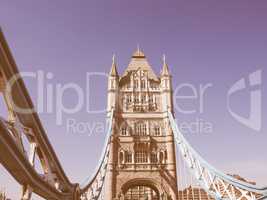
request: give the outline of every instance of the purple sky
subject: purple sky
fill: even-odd
[[[143,1],[139,0],[131,1],[120,0],[114,1],[107,1],[57,0],[49,3],[31,0],[25,1],[16,1],[2,0],[0,7],[0,23],[16,61],[20,71],[33,71],[41,70],[54,73],[54,79],[47,81],[51,84],[65,84],[71,82],[78,84],[85,90],[86,72],[109,72],[112,54],[117,54],[118,69],[121,74],[125,68],[136,46],[140,44],[154,70],[158,73],[162,65],[161,58],[165,52],[173,78],[173,84],[174,88],[183,83],[190,83],[197,87],[210,83],[212,87],[207,90],[204,101],[204,112],[184,115],[176,111],[177,121],[193,122],[199,119],[212,123],[213,129],[212,133],[185,134],[187,138],[198,152],[213,165],[227,173],[237,173],[244,177],[257,182],[261,185],[267,185],[267,155],[266,143],[267,139],[266,126],[266,94],[265,71],[267,64],[267,1],[230,0],[224,1],[205,0],[201,1],[181,0],[166,1],[150,0]],[[97,114],[90,114],[84,110],[72,115],[64,115],[62,127],[55,124],[56,114],[41,114],[41,118],[50,140],[67,174],[73,182],[83,182],[93,171],[103,146],[104,132],[89,136],[85,134],[67,132],[66,120],[72,118],[80,122],[86,122],[90,124],[105,121],[105,113]],[[261,87],[263,96],[262,100],[263,124],[261,131],[257,132],[241,124],[232,117],[228,111],[226,104],[227,92],[232,85],[240,79],[261,68],[263,83]],[[99,109],[106,108],[106,81],[98,77],[89,91],[91,107]],[[244,115],[248,115],[249,109],[249,90],[236,95],[232,104],[233,110]],[[11,197],[17,198],[19,188],[1,166],[0,169],[0,186],[6,187]],[[36,85],[32,80],[24,80],[36,104]],[[65,95],[64,104],[72,106],[76,103],[75,96],[70,92]],[[197,100],[178,103],[185,108],[189,109],[197,107]]]

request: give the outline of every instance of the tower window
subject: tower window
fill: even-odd
[[[149,103],[153,103],[153,96],[151,94],[149,97]]]
[[[126,200],[141,200],[146,199],[153,200],[157,200],[161,199],[158,193],[158,191],[156,191],[152,188],[148,186],[141,185],[137,186],[135,185],[131,187],[130,187],[125,194],[125,195],[123,199]]]
[[[120,163],[122,164],[124,161],[124,153],[122,152],[119,153]]]
[[[143,150],[138,150],[137,152],[136,150],[135,157],[135,162],[138,163],[147,163],[148,161],[148,159],[147,152]]]
[[[146,96],[144,95],[143,94],[141,99],[142,103],[145,103],[146,101]]]
[[[134,97],[134,102],[137,103],[139,102],[139,97],[140,96],[136,95]]]
[[[151,163],[157,163],[158,158],[157,160],[157,154],[154,152],[152,152],[151,155]]]
[[[132,153],[128,152],[126,152],[125,159],[126,163],[132,163]]]
[[[142,129],[141,128],[141,124],[138,124],[136,128],[136,134],[139,135],[141,134]]]
[[[146,125],[147,124],[142,124],[142,133],[141,131],[142,135],[146,135],[146,133],[147,129],[145,128],[147,128]]]
[[[164,163],[165,161],[164,154],[165,153],[161,152],[159,154],[159,161],[160,163]]]
[[[127,95],[126,98],[127,103],[131,103],[132,99],[131,100],[131,95]]]
[[[154,129],[154,135],[156,136],[160,136],[160,127],[158,126],[157,125]]]
[[[121,134],[122,136],[126,136],[127,134],[127,128],[126,127],[122,127],[121,130]]]
[[[139,123],[141,124],[137,124],[136,127],[136,135],[141,136],[145,136],[147,133],[147,127],[145,123]]]
[[[141,83],[141,88],[144,89],[146,88],[146,84],[145,80],[142,80]]]
[[[134,80],[134,88],[137,89],[139,87],[138,80]]]
[[[156,89],[158,88],[157,84],[152,82],[150,82],[150,85],[151,89],[155,90]]]

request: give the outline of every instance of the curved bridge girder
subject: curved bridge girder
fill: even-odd
[[[78,188],[77,184],[72,184],[67,177],[49,141],[39,118],[38,114],[34,111],[34,107],[30,97],[22,79],[20,75],[3,34],[0,29],[0,95],[2,92],[8,111],[8,120],[1,120],[1,143],[0,160],[8,171],[12,174],[17,181],[22,184],[24,193],[22,199],[30,199],[31,193],[32,191],[46,198],[49,195],[49,199],[63,199],[72,200],[77,198],[77,194]],[[38,156],[44,173],[41,175],[37,173],[34,167],[35,156]],[[31,151],[29,155],[26,154],[22,137],[26,138],[30,146]],[[25,109],[31,109],[33,112],[26,113],[18,112],[15,106]],[[16,78],[11,86],[9,81],[13,79],[16,75]]]
[[[35,193],[47,199],[55,200],[64,199],[71,199],[71,194],[66,195],[62,194],[57,190],[45,181],[44,181],[43,177],[39,175],[28,161],[28,159],[25,155],[17,145],[13,138],[10,134],[10,132],[7,127],[5,122],[2,120],[0,120],[0,161],[3,165],[16,180],[16,181],[22,185],[31,186],[29,187],[34,188]]]

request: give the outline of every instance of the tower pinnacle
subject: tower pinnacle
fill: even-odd
[[[113,54],[112,59],[112,64],[110,72],[110,76],[118,76],[117,68],[116,67],[116,63],[115,54]]]
[[[164,53],[163,55],[163,59],[162,57],[163,65],[161,73],[162,76],[170,76],[169,70],[168,66],[166,62],[166,57]]]
[[[140,46],[141,45],[137,44],[137,52],[140,53]]]

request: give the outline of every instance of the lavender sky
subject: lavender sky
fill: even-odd
[[[176,118],[181,122],[193,122],[201,120],[212,124],[212,133],[187,133],[186,136],[195,149],[208,161],[223,172],[238,174],[261,185],[267,185],[267,168],[266,96],[267,36],[267,2],[263,0],[256,1],[240,0],[227,0],[223,1],[205,0],[200,1],[184,0],[163,1],[153,0],[118,1],[74,0],[37,1],[33,0],[21,1],[0,0],[0,24],[5,34],[20,71],[33,72],[40,70],[53,73],[53,79],[46,81],[54,86],[58,84],[74,83],[79,84],[81,88],[86,89],[86,72],[93,72],[108,73],[110,69],[112,54],[117,54],[118,70],[122,73],[139,43],[155,72],[159,73],[162,65],[161,58],[165,53],[173,79],[173,87],[177,88],[180,84],[187,83],[194,85],[197,89],[200,85],[213,84],[205,93],[203,113],[183,114],[176,111]],[[40,116],[49,138],[68,176],[72,182],[83,182],[93,171],[98,161],[103,145],[105,134],[100,131],[91,135],[87,133],[74,133],[67,130],[67,119],[73,119],[79,122],[86,122],[92,126],[96,123],[105,121],[105,113],[93,114],[84,109],[72,115],[64,114],[62,126],[56,125],[56,113],[44,113]],[[235,120],[228,111],[226,102],[228,89],[238,80],[257,70],[262,70],[262,127],[260,131],[253,130]],[[106,97],[107,81],[102,77],[96,77],[89,91],[91,109],[102,109],[106,108]],[[237,94],[233,98],[231,108],[241,115],[248,116],[249,112],[249,88]],[[5,187],[12,198],[17,199],[19,188],[10,175],[0,165],[0,187]],[[35,80],[24,79],[35,104],[37,103],[37,93]],[[189,109],[198,108],[198,100],[180,101],[176,99],[177,103],[184,108]],[[72,107],[77,101],[74,93],[69,92],[64,95],[64,104]],[[183,89],[180,94],[187,95],[193,93]]]

